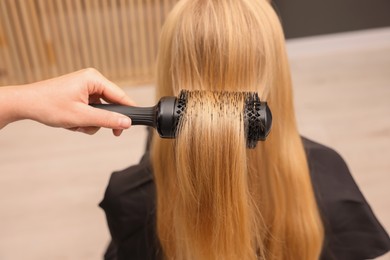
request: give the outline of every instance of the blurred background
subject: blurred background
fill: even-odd
[[[343,156],[361,190],[386,230],[390,230],[390,43],[390,0],[342,0],[317,1],[301,0],[275,0],[273,4],[281,18],[287,39],[287,46],[292,72],[298,122],[302,135],[333,148]],[[97,205],[102,198],[111,172],[125,168],[139,160],[143,152],[146,130],[142,127],[133,127],[117,139],[107,129],[91,136],[46,127],[32,121],[21,121],[10,125],[0,131],[0,259],[101,259],[109,238],[103,211]],[[28,83],[56,76],[87,67],[95,67],[111,80],[120,85],[140,106],[154,105],[154,65],[161,25],[177,0],[68,0],[62,1],[40,0],[0,0],[0,86]],[[389,254],[379,259],[390,259]]]

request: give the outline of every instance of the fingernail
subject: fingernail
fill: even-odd
[[[121,117],[119,123],[120,128],[129,128],[131,125],[131,119],[127,117]]]
[[[118,137],[122,134],[123,130],[122,129],[120,130],[114,131],[114,135],[117,137]]]

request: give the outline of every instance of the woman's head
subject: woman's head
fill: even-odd
[[[284,43],[284,37],[280,23],[276,14],[268,2],[263,0],[180,0],[167,18],[161,34],[157,65],[157,98],[168,95],[177,96],[181,89],[196,90],[251,91],[257,91],[261,99],[267,101],[272,108],[273,114],[281,120],[275,122],[276,132],[281,121],[285,124],[295,124],[290,74]]]
[[[152,159],[157,189],[157,221],[159,238],[167,258],[184,259],[254,259],[259,257],[269,259],[313,259],[319,255],[322,238],[322,229],[309,177],[306,159],[294,118],[289,67],[285,51],[283,33],[277,16],[266,0],[185,0],[179,1],[166,20],[161,36],[157,64],[157,98],[167,95],[178,95],[181,89],[212,91],[207,94],[195,94],[189,97],[189,103],[176,141],[153,138]],[[273,128],[267,140],[252,151],[245,148],[242,114],[243,107],[241,97],[233,91],[255,91],[270,104],[273,115]],[[230,93],[222,93],[213,91],[225,91]]]
[[[166,20],[161,37],[158,65],[158,75],[159,93],[164,94],[177,94],[184,85],[187,89],[220,90],[236,91],[237,89],[249,91],[259,91],[263,98],[267,97],[269,89],[276,83],[281,70],[285,58],[283,36],[277,16],[267,2],[263,1],[212,0],[194,1],[179,1],[179,2]]]

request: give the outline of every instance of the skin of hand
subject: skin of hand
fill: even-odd
[[[52,127],[60,127],[89,134],[93,134],[97,132],[100,127],[111,128],[115,136],[119,136],[123,130],[131,127],[131,119],[118,113],[111,112],[89,106],[90,103],[101,103],[102,98],[105,102],[135,106],[134,102],[127,96],[123,90],[107,79],[95,69],[89,68],[59,77],[26,85],[6,87],[0,87],[0,129],[11,122],[24,119],[31,119]]]

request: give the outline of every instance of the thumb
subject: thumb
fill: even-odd
[[[108,128],[115,129],[128,129],[131,125],[131,119],[128,117],[118,113],[114,112],[107,111],[102,109],[94,108],[89,106],[85,108],[83,117],[84,119],[80,126],[92,126]]]

